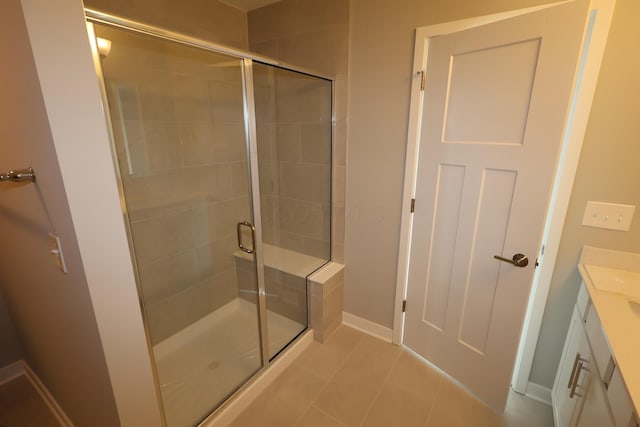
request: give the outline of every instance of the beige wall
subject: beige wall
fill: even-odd
[[[124,426],[161,425],[160,411],[140,308],[121,208],[99,83],[97,79],[81,2],[77,0],[21,0],[22,7],[52,139],[80,254],[90,300],[83,307],[93,309],[120,423]],[[88,376],[80,386],[91,387],[83,396],[91,396],[92,386]],[[82,342],[83,336],[74,338]]]
[[[351,12],[347,168],[345,311],[392,328],[402,189],[415,27],[547,3],[543,0],[496,0],[479,2],[470,0],[424,2],[416,0],[404,1],[401,5],[383,0],[351,0]],[[640,250],[637,226],[629,233],[585,229],[578,225],[586,199],[639,204],[638,168],[633,166],[638,157],[637,143],[638,138],[637,101],[629,96],[637,86],[637,60],[624,45],[637,38],[638,6],[631,0],[619,0],[611,40],[608,46],[578,174],[560,254],[544,320],[532,379],[547,387],[551,387],[576,292],[578,279],[574,273],[580,245],[587,243],[614,248]]]
[[[333,200],[332,225],[332,256],[335,261],[344,262],[345,181],[346,147],[348,44],[349,20],[349,2],[345,0],[318,1],[314,0],[285,0],[248,13],[249,44],[252,51],[301,67],[330,76],[335,78],[335,125],[333,147],[333,181],[332,196]]]
[[[215,0],[202,1],[196,0],[168,1],[140,0],[84,0],[85,7],[145,23],[176,32],[241,49],[247,49],[248,45],[247,30],[247,13]]]
[[[0,284],[0,342],[2,342],[2,346],[0,346],[0,368],[8,365],[19,360],[23,357],[21,347],[16,334],[14,325],[10,315],[8,309],[5,299],[2,293],[3,286],[1,282]]]
[[[24,358],[59,402],[73,422],[79,425],[118,426],[118,418],[95,318],[56,156],[20,4],[17,0],[3,1],[3,11],[0,15],[0,51],[11,60],[0,62],[0,153],[1,169],[31,166],[37,171],[37,184],[0,183],[0,233],[3,243],[0,247],[0,283],[24,349]],[[65,275],[57,269],[49,251],[52,247],[47,237],[50,232],[57,234],[62,242],[69,273]]]
[[[591,200],[636,205],[640,205],[640,169],[638,165],[640,158],[640,78],[640,56],[628,53],[635,49],[631,43],[640,40],[640,3],[633,0],[617,0],[615,11],[584,143],[566,220],[531,374],[531,381],[548,387],[552,386],[560,355],[561,348],[571,315],[571,306],[575,301],[581,280],[576,268],[581,246],[586,245],[640,253],[640,212],[636,211],[630,232],[621,232],[580,226],[587,201]]]

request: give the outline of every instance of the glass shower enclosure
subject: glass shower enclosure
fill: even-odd
[[[306,277],[330,259],[332,81],[256,59],[247,54],[100,13],[87,10],[88,27],[94,48],[97,72],[103,83],[107,120],[111,124],[113,152],[143,314],[166,424],[171,427],[195,425],[201,422],[308,327]]]

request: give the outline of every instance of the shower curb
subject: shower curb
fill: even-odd
[[[200,424],[199,427],[225,427],[231,424],[255,399],[260,394],[282,374],[304,350],[310,346],[313,341],[313,329],[308,329],[270,364],[268,368],[251,380],[244,386],[232,397]]]

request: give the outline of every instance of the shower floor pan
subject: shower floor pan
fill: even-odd
[[[256,320],[256,307],[251,302],[238,298],[163,341],[153,347],[166,420],[169,427],[184,427],[194,425],[209,413],[231,393],[260,368],[259,339]],[[270,354],[274,354],[304,329],[304,325],[267,310]]]

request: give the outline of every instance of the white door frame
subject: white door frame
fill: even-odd
[[[583,49],[574,82],[569,113],[565,120],[565,130],[543,234],[544,262],[536,269],[512,379],[512,387],[516,391],[525,395],[528,382],[561,237],[597,81],[616,0],[590,0],[589,21],[583,40]],[[411,200],[415,195],[420,137],[420,126],[423,109],[422,82],[422,71],[426,69],[430,37],[453,33],[558,5],[567,2],[563,1],[539,6],[417,28],[416,33],[410,104],[401,222],[401,228],[397,270],[392,343],[402,345],[404,329],[404,316],[402,305],[407,293],[412,226]]]

